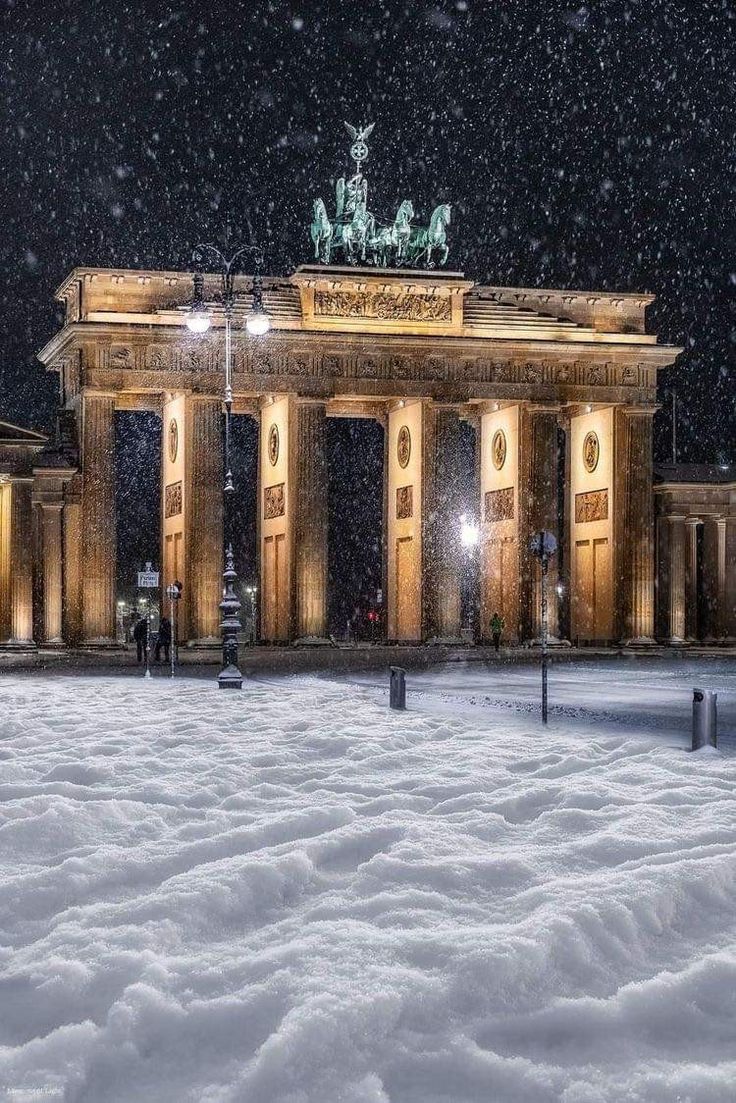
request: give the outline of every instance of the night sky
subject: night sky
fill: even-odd
[[[3,307],[0,356],[2,416],[39,427],[49,426],[55,391],[33,356],[58,325],[51,292],[74,264],[186,268],[193,243],[218,233],[224,224],[265,244],[270,271],[283,274],[310,258],[308,235],[312,198],[321,193],[332,207],[333,179],[350,166],[342,120],[376,122],[367,169],[372,207],[392,211],[408,195],[424,216],[440,201],[453,202],[450,264],[489,283],[655,292],[660,300],[650,312],[650,325],[666,341],[688,347],[678,367],[662,374],[662,394],[674,382],[681,398],[681,457],[695,461],[735,459],[734,369],[736,261],[733,190],[736,119],[734,100],[736,8],[731,2],[598,2],[588,7],[553,3],[315,3],[175,4],[17,3],[4,1],[0,59],[4,184],[2,251]],[[669,455],[669,427],[661,417],[656,441],[660,457]]]
[[[56,390],[33,356],[59,325],[51,292],[74,265],[187,268],[193,243],[216,236],[229,220],[234,234],[263,243],[270,272],[283,275],[310,258],[311,199],[321,194],[332,210],[335,177],[350,168],[343,121],[376,123],[367,169],[372,209],[391,213],[406,196],[424,218],[439,201],[453,203],[450,266],[486,283],[653,292],[660,298],[649,314],[650,330],[687,349],[677,366],[661,374],[662,401],[677,386],[681,460],[736,461],[734,159],[736,6],[730,2],[597,2],[586,7],[561,3],[349,3],[121,4],[5,2],[0,50],[3,179],[0,417],[42,428],[51,425]],[[667,460],[671,447],[669,418],[660,413],[656,423],[656,457]]]

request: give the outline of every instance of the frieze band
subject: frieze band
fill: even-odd
[[[650,388],[655,384],[656,368],[645,364],[592,363],[588,361],[532,361],[516,358],[505,360],[461,353],[424,353],[386,349],[366,355],[357,350],[324,348],[313,351],[304,347],[294,348],[283,342],[271,341],[268,348],[252,349],[235,338],[233,353],[234,375],[395,380],[480,384],[546,385],[570,387],[584,386]],[[159,340],[157,344],[134,343],[99,346],[83,356],[82,371],[88,375],[90,369],[159,373],[214,373],[222,371],[221,351],[216,344],[201,339],[196,345],[176,343],[166,346]],[[428,311],[443,303],[450,310],[450,300],[428,296],[412,296],[406,303],[426,299]],[[365,296],[355,296],[342,292],[315,292],[332,298],[367,300]]]

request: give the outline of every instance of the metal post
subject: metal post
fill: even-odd
[[[220,688],[242,688],[243,677],[238,666],[238,634],[241,629],[239,614],[241,605],[234,590],[234,584],[238,577],[234,569],[232,545],[228,545],[226,556],[226,566],[223,577],[225,584],[222,602],[219,607],[222,612],[221,628],[223,640],[223,667],[218,676],[218,684]]]
[[[234,491],[230,458],[231,409],[233,396],[232,391],[232,351],[231,322],[232,302],[228,299],[225,304],[225,388],[224,392],[225,412],[225,475],[224,492],[228,494]]]
[[[173,680],[175,676],[176,644],[176,624],[175,611],[174,588],[172,583],[169,588],[170,608],[171,633],[170,648],[170,676]]]
[[[147,600],[146,627],[146,635],[145,658],[146,661],[144,677],[147,678],[151,678],[150,663],[150,593],[147,593]]]
[[[692,750],[697,750],[705,746],[717,747],[717,693],[713,691],[693,689],[692,746]]]
[[[677,420],[676,397],[676,392],[673,387],[672,394],[672,460],[673,464],[677,464]]]
[[[548,694],[547,690],[548,678],[547,664],[548,630],[547,572],[550,559],[557,551],[557,538],[551,533],[543,530],[534,534],[531,538],[529,548],[531,554],[539,560],[542,573],[541,599],[542,641],[542,721],[546,726],[548,717]]]
[[[406,699],[405,670],[399,667],[390,666],[390,708],[403,711],[406,707]]]
[[[548,682],[547,659],[548,625],[547,590],[548,559],[545,554],[541,559],[542,577],[541,608],[542,618],[542,721],[546,726],[548,718]]]

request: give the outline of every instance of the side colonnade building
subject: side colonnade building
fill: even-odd
[[[388,641],[454,640],[460,637],[462,556],[458,521],[460,485],[474,479],[480,537],[480,635],[486,637],[493,612],[503,615],[509,642],[531,641],[540,636],[540,578],[528,549],[534,531],[550,529],[562,544],[549,581],[563,583],[562,624],[551,623],[551,632],[581,643],[649,642],[655,639],[655,529],[651,440],[658,370],[672,364],[681,351],[645,333],[645,312],[652,296],[478,286],[460,273],[312,265],[300,267],[288,278],[263,278],[263,303],[272,323],[268,336],[252,338],[237,321],[250,308],[248,277],[235,277],[239,294],[233,334],[233,413],[254,418],[259,426],[257,537],[260,584],[260,639],[269,643],[326,637],[328,475],[325,454],[326,418],[371,417],[384,425],[384,595]],[[94,647],[116,643],[115,412],[153,410],[162,418],[161,534],[163,587],[176,578],[184,582],[179,635],[196,649],[217,642],[223,559],[222,448],[223,318],[199,336],[184,325],[193,283],[189,273],[75,268],[56,293],[65,308],[65,324],[38,355],[47,368],[58,373],[63,439],[54,470],[30,462],[17,473],[0,450],[0,640]],[[458,441],[462,420],[476,428],[476,471],[463,471]],[[724,528],[720,556],[732,555],[733,532]],[[205,296],[215,297],[217,276],[205,276]],[[735,634],[725,611],[718,630]],[[34,589],[43,615],[34,622]]]

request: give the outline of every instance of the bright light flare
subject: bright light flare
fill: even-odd
[[[211,319],[208,313],[203,310],[193,310],[186,316],[186,325],[191,332],[198,334],[203,334],[211,327]]]
[[[466,520],[462,520],[461,525],[461,541],[464,547],[469,548],[477,546],[480,538],[480,533],[478,525],[472,522]]]
[[[252,312],[247,316],[245,325],[248,333],[254,336],[261,336],[266,334],[270,329],[270,319],[264,312]]]

